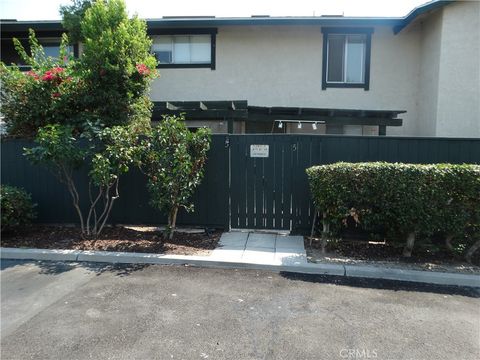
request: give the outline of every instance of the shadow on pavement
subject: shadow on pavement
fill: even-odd
[[[280,276],[290,280],[301,281],[313,283],[334,284],[334,285],[347,286],[362,288],[379,289],[397,291],[406,291],[432,293],[440,294],[457,295],[465,296],[475,298],[480,298],[480,288],[447,285],[440,285],[402,281],[392,280],[347,277],[330,275],[303,274],[288,272],[280,272]]]
[[[93,272],[97,275],[107,272],[114,273],[114,275],[121,277],[127,276],[136,271],[139,271],[151,265],[147,264],[120,264],[98,263],[90,263],[86,262],[78,263],[74,262],[46,261],[22,260],[1,260],[1,270],[17,266],[31,264],[39,268],[39,273],[49,275],[58,275],[72,270],[76,268],[82,268]]]

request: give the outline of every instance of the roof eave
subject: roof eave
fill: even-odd
[[[432,1],[417,7],[404,17],[402,23],[393,27],[393,31],[395,35],[399,33],[418,17],[426,13],[440,8],[455,2],[455,0],[442,0],[438,1]]]
[[[190,19],[147,19],[147,24],[148,28],[182,27],[200,27],[223,26],[265,26],[300,25],[304,26],[308,25],[331,26],[396,26],[400,24],[403,19],[397,18],[360,18],[328,17],[293,18],[285,17],[287,18],[222,18]]]
[[[397,34],[405,28],[419,16],[447,5],[456,1],[454,0],[439,0],[437,1],[432,1],[417,7],[404,17],[345,17],[335,16],[331,17],[327,16],[311,17],[250,17],[228,18],[201,17],[179,18],[146,19],[148,29],[177,28],[209,27],[228,26],[328,26],[385,26],[392,27],[394,34]],[[9,33],[27,32],[30,28],[34,28],[37,33],[56,32],[61,32],[65,31],[62,25],[61,21],[1,21],[2,34]]]

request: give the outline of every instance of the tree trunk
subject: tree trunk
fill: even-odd
[[[321,247],[321,253],[324,254],[325,254],[326,251],[327,239],[329,235],[329,225],[330,225],[326,220],[326,214],[324,211],[323,216],[322,222],[323,228],[322,228]]]
[[[166,231],[166,236],[170,241],[173,237],[176,225],[176,221],[178,210],[178,206],[174,206],[171,210],[168,219],[168,225]]]
[[[94,234],[96,239],[100,235],[108,219],[113,206],[115,200],[119,198],[119,178],[117,178],[115,182],[111,185],[106,188],[106,199],[104,212],[102,214],[95,223],[95,230]],[[114,187],[114,194],[110,196],[110,190],[113,185]],[[97,227],[100,223],[100,228]]]
[[[315,229],[316,223],[318,212],[315,208],[314,215],[312,225],[310,236],[310,246],[312,243],[312,239],[315,234]]]
[[[451,242],[453,239],[453,235],[447,235],[445,239],[445,245],[448,250],[452,252],[454,251],[453,246]]]
[[[407,239],[406,244],[403,250],[403,256],[406,257],[411,257],[412,251],[414,246],[415,238],[415,234],[416,233],[412,232],[410,234],[409,232]]]
[[[473,254],[480,248],[480,240],[477,240],[468,250],[465,256],[466,261],[470,263],[471,263]]]
[[[74,182],[72,178],[65,169],[64,171],[65,181],[68,189],[71,195],[72,201],[72,203],[79,217],[82,236],[86,234],[84,223],[83,215],[81,209],[79,205],[79,195]]]

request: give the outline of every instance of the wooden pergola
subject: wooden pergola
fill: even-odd
[[[386,126],[401,126],[403,121],[398,115],[407,112],[403,110],[381,110],[317,108],[303,107],[280,107],[250,106],[246,100],[232,100],[228,101],[174,101],[154,102],[152,121],[160,121],[163,115],[175,115],[184,114],[187,120],[228,121],[228,133],[233,133],[233,121],[243,121],[247,123],[268,123],[273,125],[277,121],[281,120],[296,121],[317,121],[329,125],[367,125],[379,127],[379,135],[386,135]]]

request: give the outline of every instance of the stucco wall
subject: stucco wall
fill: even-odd
[[[447,6],[443,10],[443,16],[441,38],[440,70],[438,80],[438,107],[436,131],[435,136],[480,137],[480,2],[472,1],[466,1]]]
[[[266,27],[219,27],[217,37],[216,70],[204,69],[161,69],[161,78],[155,81],[152,87],[152,99],[157,101],[192,100],[213,100],[246,99],[250,105],[269,106],[288,106],[363,109],[407,110],[407,114],[403,115],[404,125],[399,128],[388,128],[386,134],[415,135],[417,131],[417,114],[416,95],[420,58],[420,33],[416,25],[395,36],[390,27],[376,27],[372,38],[370,90],[356,89],[321,89],[322,53],[322,34],[319,26],[287,27]]]
[[[418,81],[418,110],[417,131],[418,135],[425,136],[435,136],[436,132],[436,125],[438,109],[438,93],[441,47],[442,18],[443,11],[439,10],[422,20],[418,25],[421,31],[420,54],[421,58]]]

